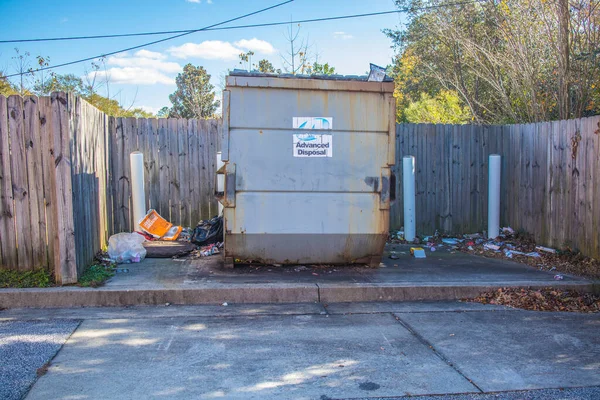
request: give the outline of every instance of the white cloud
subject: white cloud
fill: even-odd
[[[202,1],[200,0],[186,0],[186,2],[193,3],[199,3]]]
[[[143,110],[151,113],[155,115],[157,114],[157,112],[163,107],[156,107],[144,105],[140,105],[139,108],[143,109]]]
[[[227,60],[236,60],[239,54],[247,50],[251,50],[258,53],[271,54],[276,51],[269,42],[254,38],[252,39],[243,39],[232,43],[224,41],[214,40],[209,40],[199,43],[186,43],[180,46],[172,47],[167,50],[172,56],[183,59],[191,58]]]
[[[265,41],[255,38],[251,39],[243,39],[234,43],[234,45],[238,47],[246,50],[250,50],[266,54],[271,54],[275,52],[274,48],[269,42]]]
[[[170,77],[159,71],[151,69],[134,67],[126,67],[122,68],[110,68],[106,71],[97,71],[97,79],[104,79],[104,77],[108,76],[111,83],[120,84],[138,84],[142,85],[161,84],[174,84],[175,82],[174,78]]]
[[[336,31],[338,32],[334,32],[333,35],[335,39],[344,39],[342,40],[352,39],[353,37],[353,35],[347,33],[342,31]]]
[[[146,57],[140,54],[141,51],[132,56],[111,56],[106,60],[107,65],[119,67],[134,67],[151,69],[168,73],[174,73],[178,72],[183,68],[177,63],[164,61],[160,59]],[[161,54],[157,53],[153,53],[155,54]],[[150,53],[154,52],[147,52]]]
[[[169,48],[167,51],[175,57],[184,59],[191,58],[213,59],[228,60],[235,60],[242,51],[231,44],[232,43],[216,40],[209,40],[199,43],[186,43],[180,46]]]
[[[148,51],[150,50],[147,50],[143,49],[136,52],[135,55],[139,57],[149,58],[154,59],[165,59],[168,57],[158,52]]]
[[[174,62],[164,61],[167,57],[161,53],[144,50],[140,50],[133,54],[125,53],[108,57],[105,63],[110,67],[105,71],[101,70],[97,72],[96,79],[103,79],[107,77],[112,83],[123,84],[137,84],[141,85],[164,84],[170,85],[174,84],[174,79],[171,75],[179,72],[183,69],[178,63]],[[90,75],[94,75],[93,71]]]

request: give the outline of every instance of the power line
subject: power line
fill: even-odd
[[[17,73],[5,76],[4,78],[8,78],[21,75],[38,72],[88,61],[120,53],[137,49],[170,40],[197,32],[202,31],[218,26],[254,15],[279,7],[294,1],[295,0],[288,0],[269,7],[268,7],[240,16],[202,28],[188,31],[177,35],[142,44],[124,49],[86,58],[51,66],[40,68],[35,70],[22,73]]]
[[[173,34],[178,34],[182,33],[187,34],[202,31],[210,31],[240,29],[273,26],[301,23],[321,22],[325,21],[366,17],[383,15],[414,11],[422,11],[432,9],[478,3],[483,2],[487,0],[472,0],[462,2],[441,4],[416,8],[408,8],[379,12],[339,16],[310,19],[254,24],[223,27],[214,27],[192,30],[181,30],[163,31],[99,35],[62,37],[46,38],[4,40],[0,40],[0,44],[7,43],[20,43],[33,42],[54,41],[83,40],[109,38],[131,37]]]

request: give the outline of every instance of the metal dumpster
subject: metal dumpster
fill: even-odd
[[[222,160],[226,163],[222,170],[225,175],[225,191],[220,200],[224,206],[225,262],[230,268],[236,259],[275,264],[325,264],[362,263],[374,266],[379,264],[389,228],[389,209],[395,187],[390,167],[395,164],[395,105],[393,81],[367,82],[366,78],[314,77],[233,72],[226,79],[226,88],[223,93],[223,125]]]

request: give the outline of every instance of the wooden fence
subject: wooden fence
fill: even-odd
[[[493,126],[461,125],[401,124],[397,126],[396,155],[397,193],[402,194],[402,156],[413,154],[416,158],[416,214],[418,234],[431,234],[436,231],[452,233],[469,233],[486,229],[487,215],[488,154],[502,155],[501,210],[501,225],[531,233],[539,243],[560,248],[569,247],[593,257],[600,257],[600,116],[582,119],[521,125]],[[396,230],[403,226],[403,205],[401,194],[391,210],[391,227]]]
[[[218,208],[214,195],[215,190],[216,162],[217,152],[220,145],[220,121],[199,119],[152,119],[118,118],[109,117],[108,122],[111,144],[111,169],[112,211],[112,233],[131,231],[134,227],[131,203],[129,154],[135,150],[144,153],[146,207],[156,209],[160,215],[174,224],[194,228],[200,220],[210,218],[217,214]]]
[[[110,118],[81,99],[62,93],[53,93],[51,97],[0,97],[0,266],[22,270],[46,268],[54,273],[58,283],[72,283],[114,233],[133,230],[129,154],[136,150],[144,153],[147,207],[155,209],[174,224],[193,227],[199,220],[212,217],[218,212],[214,195],[217,152],[220,146],[220,120]],[[494,153],[502,155],[501,224],[532,234],[540,244],[561,248],[567,246],[594,257],[600,257],[600,116],[590,118],[534,124],[501,126],[402,124],[397,127],[396,167],[398,199],[391,209],[391,227],[398,230],[403,224],[401,158],[406,155],[416,156],[416,209],[418,234],[431,234],[435,232],[466,233],[485,230],[487,218],[487,156]]]
[[[106,246],[110,234],[132,230],[129,154],[137,150],[145,154],[147,208],[156,208],[165,218],[178,225],[195,226],[200,219],[208,219],[218,212],[214,197],[217,149],[219,145],[220,122],[213,120],[110,118],[82,99],[63,93],[54,93],[49,97],[0,96],[0,267],[23,270],[43,268],[53,272],[58,283],[74,283],[83,269],[93,261],[96,253]]]

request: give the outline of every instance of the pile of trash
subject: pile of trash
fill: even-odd
[[[140,262],[146,257],[147,253],[143,243],[149,241],[158,241],[177,242],[186,242],[193,245],[185,252],[191,252],[194,258],[209,256],[220,253],[219,249],[223,248],[223,216],[218,216],[206,221],[200,221],[194,229],[175,226],[160,216],[157,211],[151,209],[139,223],[140,231],[129,233],[120,233],[113,235],[109,238],[108,255],[111,261],[118,264]],[[181,251],[174,247],[174,251]]]
[[[556,281],[564,278],[562,274],[572,274],[595,279],[600,278],[600,260],[593,259],[574,252],[568,249],[560,250],[537,245],[530,235],[516,232],[510,227],[501,228],[501,234],[496,239],[488,239],[485,233],[478,233],[448,236],[437,232],[430,236],[419,237],[409,243],[404,238],[404,232],[400,230],[390,232],[388,243],[418,244],[432,252],[444,248],[454,252],[458,251],[493,258],[501,258],[527,264],[540,270],[554,272]]]
[[[561,290],[553,288],[546,288],[538,290],[527,289],[502,288],[495,291],[485,293],[473,299],[463,299],[465,301],[507,306],[515,308],[538,311],[551,311],[582,312],[591,313],[600,312],[600,296],[588,293],[581,293],[571,290]]]

